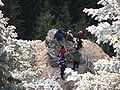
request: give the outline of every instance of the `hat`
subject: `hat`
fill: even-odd
[[[70,29],[67,31],[71,33],[73,31]]]
[[[79,31],[79,35],[82,36],[84,34],[83,31]]]

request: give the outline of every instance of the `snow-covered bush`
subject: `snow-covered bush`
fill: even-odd
[[[28,90],[62,90],[61,86],[60,85],[57,81],[52,78],[50,79],[46,79],[36,80],[36,82],[28,82],[30,83],[25,82],[24,85],[27,89]]]
[[[100,23],[96,26],[93,25],[88,27],[89,28],[85,28],[90,32],[92,33],[90,34],[95,34],[95,35],[97,38],[97,43],[100,43],[102,40],[104,43],[109,42],[110,45],[113,45],[114,49],[115,47],[115,52],[117,52],[117,57],[120,58],[120,5],[119,0],[101,0],[97,3],[100,4],[104,5],[103,6],[102,8],[96,9],[86,9],[86,8],[82,11],[88,14],[89,16],[90,14],[93,19],[94,17],[96,21],[97,19]],[[110,23],[106,22],[109,21],[108,20],[112,22]]]
[[[120,74],[120,61],[119,61],[116,59],[108,59],[110,60],[105,59],[101,59],[94,63],[95,67],[93,68],[97,71],[103,71],[112,73],[116,73]]]
[[[66,74],[68,75],[66,80],[68,81],[72,81],[71,80],[75,82],[74,85],[74,89],[72,90],[108,90],[106,89],[111,90],[119,90],[120,86],[120,74],[118,73],[114,73],[108,72],[104,70],[103,71],[99,70],[98,71],[99,75],[94,75],[88,72],[83,74],[78,74],[78,73],[71,70],[72,69],[67,68],[65,71]],[[114,71],[118,70],[117,69],[113,67],[111,67],[111,71],[112,69],[116,69]],[[104,68],[108,67],[107,64]],[[118,66],[119,68],[120,66],[120,65]]]
[[[99,75],[95,75],[95,76],[90,73],[85,73],[87,74],[79,75],[79,78],[76,80],[79,81],[75,83],[75,87],[77,84],[78,87],[74,89],[77,90],[119,90],[120,86],[119,84],[120,84],[119,80],[120,82],[120,75],[116,73],[115,74],[111,73],[103,73]]]
[[[10,54],[9,52],[9,58],[10,56],[9,61],[12,56],[12,59],[16,61],[17,64],[15,65],[20,64],[20,68],[19,69],[21,68],[22,70],[22,67],[33,67],[35,64],[35,60],[36,52],[38,51],[36,46],[39,42],[40,43],[42,42],[39,40],[34,41],[20,40],[14,39],[12,43],[14,47],[14,52],[13,50]]]
[[[0,12],[1,19],[0,22],[0,38],[1,36],[0,41],[0,57],[2,61],[6,62],[6,63],[9,67],[10,71],[11,70],[15,68],[17,68],[26,67],[24,66],[30,67],[30,61],[31,62],[33,62],[35,59],[35,57],[37,49],[36,47],[37,43],[41,43],[41,41],[39,40],[34,41],[20,40],[14,39],[18,36],[17,35],[14,30],[15,30],[15,27],[13,26],[7,25],[8,18],[4,18],[2,12]],[[32,65],[33,63],[31,63]]]

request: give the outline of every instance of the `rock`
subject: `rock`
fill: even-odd
[[[63,85],[61,85],[63,88],[63,90],[74,90],[72,89],[76,86],[74,86],[75,82],[73,81],[69,81],[67,82],[63,82]]]
[[[46,42],[47,45],[48,43],[51,44],[48,42],[52,42],[52,41],[54,37],[55,32],[56,34],[57,29],[53,29],[51,30],[47,33]]]
[[[64,38],[63,41],[59,41],[59,42],[55,39],[53,38],[55,33],[56,33],[57,29],[53,29],[49,31],[47,35],[48,35],[46,38],[46,44],[48,48],[48,55],[50,56],[50,60],[51,64],[53,67],[57,66],[57,62],[56,64],[57,58],[57,54],[62,44],[63,45],[64,45],[68,52],[69,53],[72,51],[73,51],[73,50],[76,45],[77,44],[70,41],[66,41]],[[81,57],[82,61],[81,59],[81,64],[86,64],[86,62],[94,62],[98,60],[99,59],[103,58],[108,57],[108,55],[104,53],[102,49],[96,44],[88,40],[82,40],[83,42],[83,47],[80,51],[81,55],[82,53],[82,59]],[[71,60],[69,56],[69,54],[66,56],[66,57],[69,63],[70,61],[71,63]],[[88,65],[89,67],[89,64]]]
[[[59,42],[55,39],[53,38],[55,33],[57,30],[53,29],[49,31],[47,35],[48,35],[46,38],[46,44],[48,48],[48,55],[50,56],[50,60],[51,66],[55,67],[59,65],[57,63],[58,59],[57,61],[58,57],[57,59],[57,54],[61,46],[62,45],[66,46],[64,47],[67,48],[68,52],[72,51],[73,47],[73,42],[69,41],[66,41],[64,38],[63,41],[59,41]],[[49,37],[49,35],[50,35],[50,36]]]
[[[60,69],[59,71],[57,60],[58,62],[57,53],[60,48],[62,44],[63,45],[68,49],[68,53],[74,50],[72,49],[77,45],[75,44],[74,43],[70,41],[66,41],[65,38],[63,41],[59,41],[59,42],[55,39],[53,38],[56,31],[56,29],[53,29],[48,32],[48,36],[46,38],[45,42],[43,42],[39,44],[36,45],[38,46],[37,50],[40,49],[38,53],[37,52],[37,57],[36,57],[38,61],[37,60],[37,65],[35,69],[39,68],[43,65],[48,65],[44,67],[45,74],[44,76],[47,80],[47,78],[54,77],[56,81],[58,81],[63,89],[64,90],[71,90],[75,89],[76,86],[74,85],[76,81],[71,81],[61,80],[60,75]],[[103,58],[108,57],[98,45],[88,40],[82,40],[83,42],[83,47],[80,51],[80,52],[82,55],[81,61],[79,67],[79,69],[77,71],[78,74],[82,74],[86,72],[90,72],[94,74],[96,73],[94,69],[93,61],[94,62],[95,62],[99,59]],[[72,65],[72,61],[71,63],[72,60],[69,57],[69,53],[66,57],[69,62],[68,63],[68,68],[70,67],[71,69]],[[65,74],[64,76],[65,78],[70,75],[72,74],[70,72],[69,74]]]
[[[83,47],[80,52],[81,52],[82,56],[83,59],[86,60],[95,62],[96,61],[99,59],[102,59],[108,57],[108,55],[104,53],[104,51],[96,44],[88,40],[82,40],[83,42]]]

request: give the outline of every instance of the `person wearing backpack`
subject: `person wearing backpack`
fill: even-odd
[[[54,39],[57,39],[58,41],[62,41],[65,36],[65,33],[60,27],[55,34],[54,37]]]
[[[79,67],[79,66],[81,54],[80,54],[78,49],[76,47],[75,49],[71,54],[71,56],[70,56],[73,62],[73,67],[72,68],[74,71],[80,68]]]
[[[81,37],[82,39],[83,33],[84,35],[83,31],[79,31],[77,34],[76,43],[77,41],[77,49],[79,49],[83,47]]]
[[[66,38],[68,41],[72,41],[74,44],[73,38],[74,38],[72,33],[72,29],[70,28],[68,28],[68,31],[66,33]]]
[[[67,51],[67,49],[63,46],[65,45],[61,45],[61,47],[59,51],[58,50],[58,55],[56,56],[61,57],[62,57],[66,55]]]
[[[64,56],[60,58],[59,62],[60,74],[62,80],[64,80],[64,75],[65,73],[64,72],[67,66],[67,62]]]

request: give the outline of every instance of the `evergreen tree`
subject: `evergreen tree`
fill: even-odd
[[[38,36],[34,35],[34,33],[35,35],[37,31],[34,30],[36,29],[34,29],[36,25],[36,20],[40,15],[41,17],[41,13],[42,15],[44,11],[44,2],[48,0],[24,0],[26,1],[21,0],[20,3],[20,4],[22,7],[22,13],[24,21],[25,21],[22,25],[23,28],[24,26],[24,30],[25,29],[23,33],[24,33],[24,35],[23,39],[36,39],[34,38]],[[47,5],[46,7],[48,7]]]
[[[12,25],[15,25],[16,27],[16,32],[18,33],[18,37],[21,38],[22,35],[21,35],[24,29],[22,26],[22,23],[25,21],[21,18],[23,17],[21,13],[22,12],[22,8],[19,3],[21,1],[19,0],[4,0],[5,7],[4,5],[3,10],[3,11],[5,14],[5,16],[9,17],[10,21],[9,19],[9,23]]]
[[[45,14],[43,15],[38,17],[36,21],[36,24],[34,29],[34,33],[33,34],[35,35],[34,39],[36,39],[45,40],[45,39],[47,35],[48,30],[52,29],[51,24],[51,20],[52,16],[49,14]]]
[[[49,0],[50,6],[50,12],[52,15],[53,16],[54,16],[52,23],[52,24],[56,26],[57,29],[59,27],[66,28],[69,23],[70,25],[70,17],[68,9],[68,0]]]
[[[7,89],[12,90],[14,89],[12,88],[22,90],[22,89],[18,87],[20,86],[16,86],[15,83],[19,83],[21,81],[17,79],[15,79],[13,78],[10,72],[11,70],[12,72],[13,66],[15,69],[15,63],[12,57],[9,57],[10,53],[11,54],[14,56],[13,52],[14,50],[14,46],[12,46],[13,40],[14,39],[17,37],[17,34],[14,32],[15,28],[16,27],[8,25],[8,20],[9,20],[8,18],[4,18],[3,15],[4,15],[0,9],[0,90],[9,90]],[[5,5],[1,2],[1,0],[0,1],[0,6],[1,6]]]
[[[91,19],[85,15],[82,11],[84,7],[96,7],[96,2],[99,0],[95,0],[94,2],[90,0],[75,0],[77,1],[71,0],[4,0],[4,2],[6,5],[4,8],[5,15],[9,17],[10,19],[9,23],[14,25],[16,26],[16,30],[18,34],[18,38],[25,39],[36,39],[38,38],[44,40],[41,38],[39,38],[38,32],[40,31],[34,29],[38,28],[39,25],[35,25],[42,21],[38,20],[38,18],[42,17],[41,18],[48,16],[46,15],[51,16],[50,23],[50,27],[47,29],[52,28],[56,28],[61,27],[66,30],[67,28],[67,26],[71,25],[74,30],[74,32],[76,32],[81,29],[85,29],[85,27],[91,24],[94,24],[93,19]],[[43,25],[47,24],[47,21],[46,23],[44,22],[45,24],[41,24]],[[44,30],[45,32],[48,30]],[[86,36],[88,36],[87,34]]]
[[[102,8],[96,9],[84,9],[84,12],[87,13],[89,14],[87,15],[91,15],[92,19],[94,16],[96,21],[97,19],[99,22],[100,23],[96,26],[93,25],[88,27],[87,29],[90,33],[91,31],[91,34],[95,34],[95,35],[97,38],[97,43],[100,43],[102,41],[104,43],[109,43],[111,46],[112,44],[115,49],[115,52],[117,52],[117,58],[120,58],[120,46],[119,48],[120,44],[120,29],[119,31],[120,27],[120,3],[117,3],[120,1],[116,0],[101,0],[97,3],[100,4],[104,5],[103,6]]]

